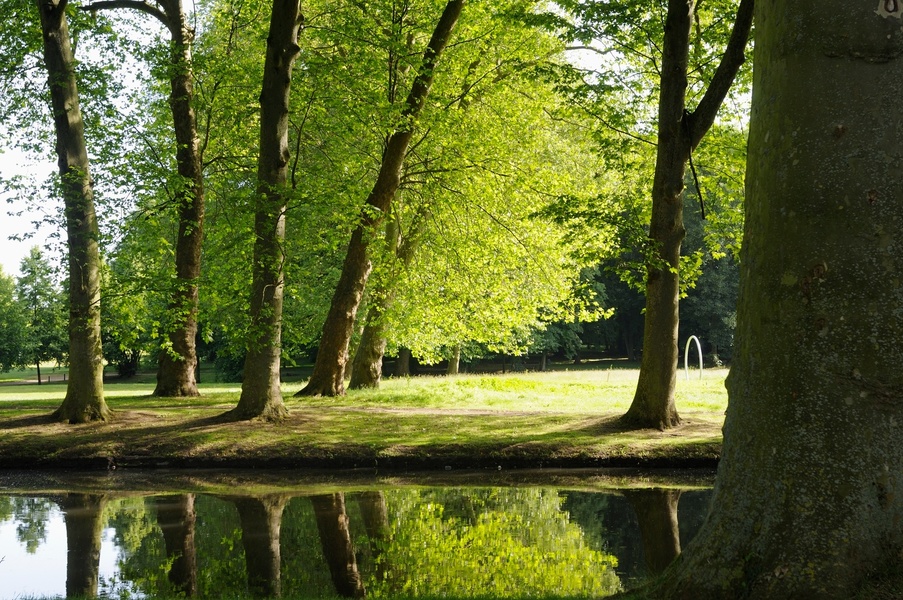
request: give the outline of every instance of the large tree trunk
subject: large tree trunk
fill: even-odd
[[[368,253],[369,241],[391,208],[392,201],[400,185],[403,165],[414,131],[415,122],[421,113],[432,84],[436,66],[462,10],[465,0],[449,0],[425,50],[420,69],[406,100],[401,120],[406,126],[394,132],[388,139],[377,179],[368,197],[357,226],[351,236],[342,270],[322,332],[317,357],[309,383],[296,395],[303,396],[335,396],[344,394],[344,374],[355,317],[372,268]]]
[[[655,249],[654,260],[647,265],[645,322],[640,373],[635,396],[623,420],[632,426],[665,429],[680,423],[674,400],[678,354],[677,341],[678,327],[679,281],[678,273],[681,244],[685,234],[683,222],[683,195],[685,168],[691,152],[711,126],[719,108],[744,58],[743,54],[751,25],[753,0],[741,0],[732,35],[720,65],[702,100],[692,114],[686,110],[686,102],[690,33],[694,18],[695,0],[669,0],[662,60],[658,121],[658,147],[652,194],[652,213],[649,235]]]
[[[355,389],[378,388],[381,380],[384,354],[387,344],[384,321],[382,316],[385,310],[388,299],[380,300],[374,297],[374,303],[378,302],[381,306],[372,305],[368,311],[366,319],[367,319],[357,350],[354,355],[349,385],[349,389]]]
[[[170,347],[162,349],[159,360],[157,383],[154,396],[199,396],[195,374],[198,361],[196,349],[198,299],[198,281],[201,271],[201,256],[204,215],[204,194],[201,153],[193,104],[193,64],[191,49],[194,33],[186,20],[181,0],[160,1],[168,18],[167,25],[171,32],[171,87],[170,102],[177,146],[176,158],[179,180],[176,196],[179,224],[176,248],[176,279],[169,310],[169,317],[172,321],[168,335]]]
[[[903,408],[903,303],[900,274],[903,269],[903,172],[897,159],[903,152],[903,116],[895,108],[903,96],[901,19],[903,3],[853,3],[842,1],[757,0],[754,92],[747,169],[746,215],[735,352],[728,384],[729,402],[712,513],[663,583],[649,593],[655,598],[851,599],[869,575],[881,571],[899,575],[903,568],[903,444],[899,443]]]
[[[337,594],[342,597],[361,598],[365,597],[365,590],[357,565],[353,546],[350,535],[343,492],[326,495],[311,496],[324,556],[328,564]]]
[[[289,497],[279,495],[265,498],[239,498],[233,500],[239,512],[242,534],[242,542],[244,549],[249,591],[252,597],[279,597],[281,593],[281,558],[280,537],[282,516]]]
[[[174,496],[159,496],[152,499],[157,518],[157,522],[163,535],[167,559],[172,561],[167,578],[176,592],[185,597],[195,597],[198,591],[197,564],[195,545],[195,527],[196,517],[193,494],[183,494]]]
[[[361,492],[357,498],[365,528],[375,569],[375,574],[377,581],[385,581],[393,571],[392,566],[384,559],[384,552],[389,541],[391,531],[385,494],[379,490],[370,492]]]
[[[400,347],[398,350],[398,354],[396,359],[395,376],[400,377],[407,377],[411,375],[411,362],[412,354],[410,349],[405,347]]]
[[[461,345],[456,345],[451,350],[451,354],[448,359],[448,363],[446,371],[446,374],[450,376],[458,375],[460,370]]]
[[[37,0],[43,39],[44,59],[47,70],[56,135],[56,147],[66,217],[69,254],[69,381],[66,395],[61,405],[53,414],[53,418],[74,423],[109,419],[110,413],[103,396],[103,360],[100,330],[100,263],[98,243],[99,236],[93,200],[93,188],[84,136],[84,125],[79,106],[79,99],[74,70],[74,60],[65,13],[67,0]]]
[[[241,397],[232,415],[241,419],[261,418],[272,421],[282,420],[288,413],[282,398],[280,383],[282,313],[283,309],[285,251],[284,247],[288,165],[290,156],[288,145],[288,115],[292,67],[300,49],[297,44],[299,30],[303,20],[299,0],[274,0],[267,44],[261,99],[261,113],[257,200],[255,215],[255,239],[249,335]]]
[[[64,517],[67,539],[66,598],[92,598],[97,596],[99,575],[99,563],[101,547],[101,536],[103,528],[103,510],[106,500],[105,496],[82,494],[68,494],[59,501]]]

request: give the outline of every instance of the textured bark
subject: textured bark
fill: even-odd
[[[169,310],[169,317],[173,322],[167,335],[171,346],[160,353],[157,382],[153,395],[172,397],[199,396],[195,375],[198,361],[196,347],[198,301],[198,280],[200,276],[204,217],[204,193],[201,152],[193,103],[193,64],[191,50],[194,33],[186,20],[181,0],[160,1],[168,18],[172,47],[170,60],[171,78],[170,104],[177,146],[176,159],[180,182],[176,195],[179,226],[176,247],[176,279]]]
[[[242,532],[242,544],[244,549],[249,591],[252,596],[266,598],[281,596],[281,561],[280,538],[282,514],[289,498],[281,495],[265,498],[239,498],[233,500],[238,510]]]
[[[103,528],[103,508],[106,501],[104,496],[84,494],[69,494],[58,501],[63,512],[66,529],[67,541],[66,598],[92,598],[98,595],[99,563],[101,547],[101,536]]]
[[[337,594],[342,597],[362,598],[366,595],[361,576],[357,567],[353,544],[351,540],[343,493],[325,495],[311,496],[322,547]]]
[[[678,503],[681,494],[680,490],[658,489],[625,490],[624,495],[633,509],[638,520],[646,565],[651,574],[658,574],[664,571],[681,553],[677,513]]]
[[[401,181],[403,165],[414,131],[415,122],[421,113],[432,84],[436,66],[449,39],[463,7],[464,0],[449,0],[425,50],[420,70],[413,83],[401,115],[401,122],[408,125],[395,131],[388,139],[377,179],[367,199],[358,224],[351,236],[341,274],[322,331],[317,357],[311,378],[306,386],[295,395],[304,396],[335,396],[344,394],[344,376],[348,355],[348,350],[357,311],[372,268],[368,252],[370,240],[388,213]]]
[[[91,179],[74,69],[74,58],[65,14],[66,0],[38,0],[43,42],[44,59],[47,70],[56,137],[56,146],[67,229],[69,284],[69,379],[66,395],[61,405],[53,414],[54,419],[75,423],[109,419],[111,415],[103,395],[103,361],[100,328],[100,290],[98,230],[93,200],[93,184]]]
[[[899,574],[903,568],[903,446],[899,443],[903,415],[903,296],[899,274],[903,268],[903,172],[896,157],[903,154],[903,116],[895,108],[903,94],[901,3],[850,3],[843,0],[757,0],[754,89],[747,169],[746,215],[735,353],[728,382],[729,404],[725,421],[723,450],[710,514],[704,526],[650,597],[730,599],[852,598],[868,576],[878,570]]]
[[[303,20],[299,0],[274,0],[267,44],[261,99],[261,113],[257,200],[255,215],[255,240],[249,335],[241,397],[232,415],[241,419],[260,418],[271,421],[282,420],[287,414],[280,387],[281,333],[284,288],[285,236],[285,215],[287,204],[287,179],[290,154],[288,146],[289,105],[292,67],[300,49],[297,44],[300,27]]]
[[[635,396],[623,421],[636,427],[669,428],[680,423],[674,400],[678,357],[679,261],[681,244],[685,234],[683,222],[683,195],[685,170],[690,154],[711,126],[727,92],[744,60],[744,51],[751,27],[753,0],[741,0],[733,32],[720,65],[699,105],[693,113],[686,111],[687,78],[691,27],[694,19],[695,0],[669,0],[662,60],[658,120],[657,156],[652,193],[652,211],[649,236],[655,247],[655,259],[647,266],[645,319],[640,373]]]
[[[361,339],[354,357],[349,385],[349,389],[355,389],[378,388],[381,380],[384,354],[387,344],[384,322],[382,316],[386,308],[384,300],[379,307],[371,305],[367,315],[367,321],[362,334]]]
[[[196,517],[193,493],[174,496],[158,496],[153,499],[153,505],[156,513],[157,521],[163,535],[167,559],[172,561],[167,578],[176,592],[186,597],[195,597],[198,592],[196,551],[195,550],[195,527]]]

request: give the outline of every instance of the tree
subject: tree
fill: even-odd
[[[267,43],[260,106],[260,141],[258,163],[257,199],[255,209],[255,234],[249,335],[241,397],[232,415],[244,419],[260,417],[269,420],[280,420],[287,414],[280,390],[281,338],[285,268],[285,216],[288,200],[287,178],[290,155],[288,144],[289,104],[293,63],[300,50],[296,42],[303,19],[299,0],[274,0]]]
[[[728,382],[729,402],[724,429],[724,445],[710,514],[700,533],[649,596],[657,598],[854,598],[871,575],[901,573],[903,456],[898,427],[903,417],[903,374],[900,370],[903,348],[903,303],[897,275],[903,260],[896,241],[903,235],[903,174],[889,158],[903,151],[898,116],[885,110],[903,93],[903,80],[898,76],[903,46],[900,30],[903,8],[899,2],[856,4],[835,0],[814,4],[780,0],[757,1],[755,63],[747,174],[746,215],[734,360]]]
[[[686,166],[692,152],[715,121],[716,115],[744,59],[744,51],[752,23],[753,0],[741,0],[732,32],[721,63],[698,106],[692,112],[686,108],[690,38],[696,0],[669,0],[662,59],[659,102],[657,156],[652,193],[652,212],[649,235],[656,248],[657,260],[647,266],[645,324],[640,373],[635,396],[624,418],[626,422],[642,427],[668,428],[680,422],[674,401],[677,365],[678,306],[680,293],[679,274],[680,248],[684,235],[682,199]]]
[[[417,120],[420,116],[433,83],[436,68],[463,8],[464,0],[448,0],[423,54],[423,58],[399,117],[399,124],[387,139],[377,178],[361,211],[360,218],[351,235],[341,273],[323,329],[313,373],[307,385],[298,394],[335,396],[344,394],[344,377],[354,322],[372,267],[368,249],[370,240],[389,212],[401,182],[402,168],[414,135]]]
[[[23,353],[22,362],[36,366],[38,383],[41,384],[41,362],[54,360],[58,363],[65,361],[65,302],[53,279],[52,269],[43,256],[39,248],[33,247],[27,257],[23,258],[20,267],[21,275],[17,282],[17,297],[20,304],[27,314],[27,324],[23,330],[26,337],[26,347]]]
[[[55,127],[61,192],[64,200],[69,252],[69,379],[66,395],[61,406],[52,414],[55,419],[76,423],[109,419],[111,415],[103,396],[103,361],[100,331],[100,261],[98,243],[98,229],[93,200],[93,189],[75,75],[75,62],[65,13],[68,0],[36,1],[39,12],[44,44],[44,59],[47,72]]]
[[[159,368],[154,396],[199,396],[195,375],[197,364],[196,346],[198,301],[198,280],[200,276],[204,215],[204,193],[201,150],[194,107],[194,95],[192,45],[195,33],[188,21],[181,0],[155,0],[154,4],[141,0],[101,0],[82,6],[83,10],[94,12],[107,9],[126,8],[142,12],[155,18],[170,31],[168,72],[171,90],[169,101],[175,134],[178,177],[174,187],[172,202],[178,213],[178,231],[175,256],[176,276],[169,309],[169,317],[173,322],[167,328],[168,338],[159,355]]]
[[[0,371],[6,371],[21,363],[26,346],[25,334],[27,325],[27,315],[18,301],[15,292],[15,283],[13,278],[4,274],[0,267]]]

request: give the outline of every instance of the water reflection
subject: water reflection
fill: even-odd
[[[318,493],[286,492],[245,495],[214,493],[171,494],[132,492],[0,495],[0,597],[75,597],[219,597],[392,598],[398,596],[605,597],[651,573],[657,573],[670,563],[701,522],[708,505],[708,490],[647,489],[582,491],[544,487],[404,487]],[[65,565],[51,556],[59,543],[66,546]],[[47,572],[51,564],[59,575]],[[64,588],[58,581],[65,572]]]

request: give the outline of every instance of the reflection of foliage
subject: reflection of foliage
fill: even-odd
[[[46,525],[52,514],[56,510],[56,506],[49,500],[41,498],[15,497],[12,501],[12,516],[16,523],[17,540],[24,544],[28,553],[33,554],[37,551],[42,543],[46,542]]]
[[[569,522],[556,492],[542,489],[494,489],[490,490],[403,491],[387,493],[388,505],[394,509],[394,521],[390,525],[390,539],[380,557],[390,568],[385,581],[371,579],[367,584],[368,595],[385,598],[395,589],[409,595],[444,594],[466,597],[489,595],[501,597],[553,594],[610,595],[621,587],[614,570],[616,563],[614,556],[588,548],[579,527]],[[439,496],[447,496],[449,509],[440,500]]]

